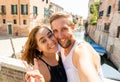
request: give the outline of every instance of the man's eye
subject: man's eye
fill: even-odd
[[[57,33],[56,29],[55,31],[54,29],[53,33]]]
[[[63,28],[62,31],[68,30],[67,29],[67,28]]]

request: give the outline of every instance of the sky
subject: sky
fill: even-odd
[[[64,11],[71,12],[76,15],[82,16],[84,20],[85,19],[86,19],[88,15],[88,1],[90,0],[52,0],[50,1],[58,5],[59,5],[64,8]]]

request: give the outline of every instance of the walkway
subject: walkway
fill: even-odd
[[[10,36],[0,36],[0,56],[10,57],[13,53],[13,51],[10,40]],[[12,40],[15,51],[15,53],[17,53],[21,52],[22,48],[23,45],[24,47],[25,42],[27,38],[28,37],[13,37]]]

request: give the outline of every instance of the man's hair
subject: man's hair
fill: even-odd
[[[73,19],[71,15],[66,13],[60,12],[56,13],[54,13],[50,18],[50,24],[55,20],[60,18],[64,18],[68,19],[68,21],[70,25],[74,24],[73,21]]]

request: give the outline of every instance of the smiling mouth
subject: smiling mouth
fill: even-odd
[[[56,45],[58,44],[54,43],[48,47],[51,48],[49,49],[56,48]]]
[[[53,45],[49,48],[54,48],[56,46],[54,45]]]
[[[66,39],[62,39],[59,41],[63,43],[65,40]]]

